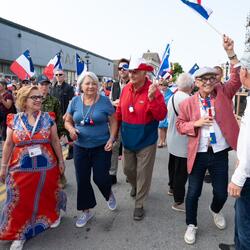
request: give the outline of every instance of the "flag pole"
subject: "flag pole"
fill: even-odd
[[[215,32],[221,36],[223,36],[223,34],[217,29],[212,25],[205,19],[205,21]]]
[[[196,14],[197,15],[209,26],[215,31],[218,35],[223,36],[223,34],[211,24],[209,23],[207,19],[202,16],[193,9],[192,9]]]

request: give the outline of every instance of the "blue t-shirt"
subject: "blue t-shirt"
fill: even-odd
[[[79,130],[78,139],[74,143],[80,147],[91,148],[106,144],[110,136],[109,129],[108,121],[108,117],[112,115],[115,111],[115,110],[110,101],[106,96],[99,96],[99,99],[92,107],[84,105],[82,101],[82,96],[75,96],[70,103],[67,109],[67,113],[71,114],[73,118],[75,124],[75,128]],[[93,121],[94,125],[87,125],[86,122],[83,126],[80,122],[84,120],[84,118],[88,112],[87,117],[90,117]]]

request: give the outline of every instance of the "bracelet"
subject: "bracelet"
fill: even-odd
[[[59,163],[64,163],[64,160],[60,160],[62,161],[59,161]]]
[[[113,143],[117,140],[112,136],[110,136],[109,141],[110,139]]]
[[[9,165],[7,164],[1,164],[1,168],[3,165],[5,167]]]
[[[232,60],[236,58],[238,56],[235,54],[231,56],[228,56],[229,59]]]

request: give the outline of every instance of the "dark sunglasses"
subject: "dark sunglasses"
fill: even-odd
[[[54,74],[57,76],[63,76],[65,74]]]
[[[129,65],[128,64],[124,64],[124,65],[121,66],[123,67],[118,67],[118,70],[121,71],[122,70],[127,71],[129,67]]]
[[[33,101],[42,100],[43,98],[43,96],[41,95],[34,95],[29,97],[27,98],[29,98],[33,100]]]

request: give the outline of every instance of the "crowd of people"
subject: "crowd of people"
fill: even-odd
[[[157,149],[167,146],[169,154],[168,172],[169,178],[169,195],[173,195],[174,201],[171,209],[185,213],[187,228],[183,238],[188,245],[196,242],[198,201],[201,194],[204,177],[209,171],[213,193],[213,198],[209,210],[216,226],[221,230],[226,229],[226,219],[221,212],[229,194],[236,198],[235,245],[221,244],[220,249],[250,250],[250,188],[250,169],[248,165],[249,133],[249,105],[248,103],[239,136],[239,127],[234,115],[232,99],[241,86],[250,89],[250,55],[240,63],[234,51],[234,41],[223,35],[223,45],[231,64],[230,80],[225,83],[221,83],[221,68],[203,67],[196,71],[194,77],[187,73],[179,74],[174,90],[169,88],[167,79],[151,80],[148,74],[155,69],[142,58],[122,59],[118,62],[119,81],[108,81],[102,87],[94,72],[85,72],[77,78],[77,92],[70,84],[66,83],[63,70],[56,70],[55,75],[56,81],[53,85],[45,75],[37,76],[36,83],[27,80],[10,92],[4,79],[0,79],[0,118],[3,147],[0,175],[0,181],[6,184],[7,197],[1,213],[0,226],[0,240],[13,240],[10,249],[22,249],[25,242],[46,229],[58,227],[61,221],[62,211],[66,209],[67,196],[63,190],[67,181],[64,173],[65,167],[60,140],[67,138],[69,146],[68,158],[74,160],[77,189],[77,210],[81,211],[75,223],[76,227],[84,227],[94,215],[92,210],[97,204],[91,181],[91,176],[107,203],[107,207],[112,211],[117,208],[117,201],[111,186],[116,184],[119,155],[122,155],[123,170],[127,181],[131,186],[130,196],[134,198],[133,220],[140,221],[146,214],[146,199],[149,193]],[[228,154],[229,150],[237,150],[239,162],[228,187]],[[188,180],[187,193],[185,188]]]

